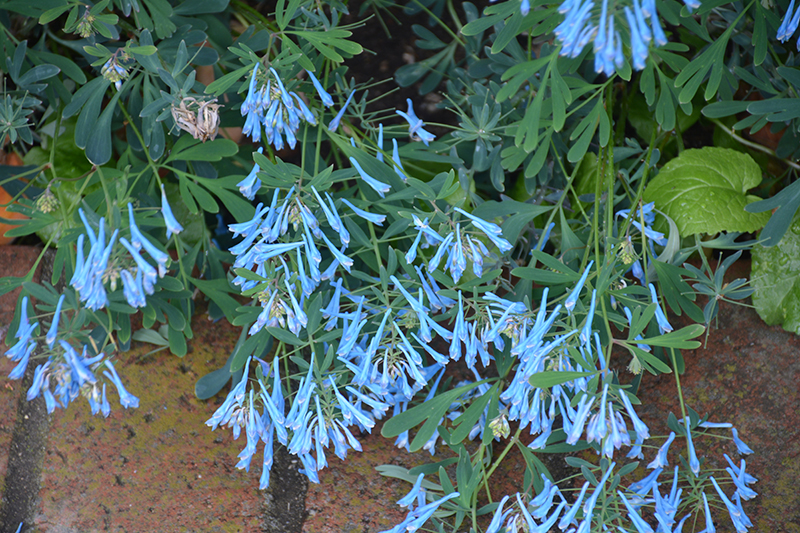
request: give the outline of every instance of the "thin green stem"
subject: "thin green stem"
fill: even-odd
[[[711,121],[719,127],[722,131],[741,144],[755,150],[760,151],[778,160],[796,170],[800,170],[800,164],[794,162],[790,160],[781,157],[773,150],[760,144],[747,140],[735,133],[735,130],[726,126],[718,119],[711,119]]]
[[[484,479],[486,483],[493,473],[501,463],[506,455],[510,452],[511,448],[514,446],[520,435],[522,431],[522,428],[518,428],[518,429],[514,435],[510,440],[497,459],[489,470],[485,475]]]
[[[418,0],[413,0],[418,6],[421,9],[430,17],[459,44],[463,47],[465,44],[457,34],[446,24],[429,9]],[[458,24],[460,24],[457,17],[453,17],[454,21]]]

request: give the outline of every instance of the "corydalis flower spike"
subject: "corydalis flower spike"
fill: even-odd
[[[184,230],[183,228],[174,215],[166,196],[164,185],[162,183],[161,188],[162,206],[161,210],[166,224],[166,237],[169,239],[172,234],[177,234]]]

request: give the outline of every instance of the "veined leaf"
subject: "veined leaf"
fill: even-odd
[[[745,206],[759,198],[745,192],[761,183],[761,170],[749,155],[731,149],[708,147],[687,150],[664,166],[659,173],[647,186],[644,195],[645,202],[654,201],[657,208],[674,220],[682,236],[686,236],[700,233],[713,234],[723,231],[753,232],[764,226],[769,218],[767,214],[753,214],[745,211]]]

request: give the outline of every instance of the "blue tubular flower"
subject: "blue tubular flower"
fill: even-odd
[[[162,215],[166,224],[166,238],[169,239],[172,234],[178,234],[184,229],[178,222],[173,213],[165,193],[164,185],[162,183],[161,187],[162,211]]]
[[[438,248],[436,252],[429,262],[428,266],[428,270],[432,272],[437,269],[439,264],[444,256],[448,251],[454,239],[454,233],[449,233],[441,243]]]
[[[584,519],[578,529],[578,531],[585,531],[588,533],[589,529],[584,524],[591,525],[594,508],[607,480],[610,476],[615,466],[615,462],[612,462],[598,483],[590,497],[588,498],[583,507]]]
[[[651,227],[655,220],[654,208],[654,202],[651,202],[641,207],[641,209],[637,209],[636,216],[631,220],[631,224],[644,234],[647,238],[651,239],[660,245],[665,245],[667,241],[665,235],[652,229]],[[615,216],[625,219],[629,218],[631,209],[624,209],[616,212]],[[644,226],[643,228],[639,217],[644,220]]]
[[[115,386],[117,388],[120,400],[120,404],[127,409],[128,407],[137,408],[139,405],[139,399],[127,391],[123,385],[111,361],[105,360],[104,365],[111,371],[104,371],[103,374],[109,379],[110,379]]]
[[[237,184],[242,195],[249,200],[253,200],[257,192],[261,186],[261,180],[257,177],[257,173],[260,171],[260,167],[258,163],[254,163],[254,166],[246,178],[245,178]],[[259,147],[258,152],[259,154],[263,154],[263,147]]]
[[[622,500],[628,512],[628,517],[636,528],[639,533],[654,533],[654,531],[650,525],[642,519],[642,518],[631,505],[621,491],[616,491]]]
[[[407,99],[408,111],[404,112],[397,110],[396,113],[406,119],[409,124],[409,134],[412,138],[417,137],[428,147],[429,142],[435,139],[435,135],[432,134],[424,129],[423,130],[424,122],[415,115],[411,99]]]
[[[44,386],[46,389],[45,378],[48,376],[50,367],[52,362],[51,358],[50,358],[43,364],[37,366],[34,372],[34,375],[31,386],[27,392],[26,399],[30,401],[38,397]]]
[[[381,122],[379,125],[379,129],[377,141],[377,152],[376,157],[378,161],[382,162],[384,161],[383,148],[383,127]]]
[[[305,121],[312,126],[316,126],[316,120],[313,114],[310,110],[305,103],[296,93],[292,92],[291,94],[294,98],[300,110]]]
[[[392,139],[393,149],[392,157],[394,170],[403,181],[407,181],[407,177],[400,158],[399,153],[398,145],[396,139]]]
[[[455,242],[451,250],[451,253],[446,265],[449,269],[455,283],[458,283],[459,280],[466,268],[466,258],[464,254],[462,239],[461,235],[460,224],[457,224],[456,229],[454,233],[456,237]]]
[[[744,500],[748,500],[757,496],[757,493],[746,485],[749,483],[753,483],[757,482],[757,479],[751,475],[745,472],[746,464],[744,459],[741,460],[741,467],[736,467],[726,453],[724,455],[729,465],[726,469],[737,489],[737,490],[734,496],[737,496]]]
[[[659,328],[662,334],[670,332],[674,329],[669,323],[659,303],[654,285],[651,283],[649,286],[652,302],[656,305],[656,309],[655,314]]]
[[[656,458],[652,462],[647,465],[647,468],[655,469],[656,468],[663,468],[668,466],[667,453],[670,445],[673,441],[676,435],[674,432],[671,432],[668,438],[665,442],[660,448]]]
[[[640,70],[644,69],[648,53],[648,49],[641,33],[641,29],[637,22],[636,17],[629,7],[625,6],[624,10],[630,31],[631,41],[631,50],[634,70]]]
[[[577,57],[581,52],[588,39],[584,43],[582,37],[589,37],[593,26],[586,26],[586,22],[590,16],[594,3],[590,0],[579,3],[577,1],[567,0],[560,6],[559,11],[566,14],[565,18],[554,31],[555,35],[562,44],[562,49],[561,54],[570,57]]]
[[[708,421],[698,423],[698,427],[709,428],[721,428],[728,429],[732,428],[732,423],[717,423]]]
[[[501,237],[502,233],[502,229],[498,225],[481,219],[457,207],[456,206],[455,210],[470,219],[476,227],[486,234],[486,235],[498,248],[502,254],[513,249],[513,245],[505,239]]]
[[[613,59],[614,37],[614,32],[613,28],[614,22],[614,17],[608,17],[607,12],[608,4],[608,0],[603,0],[601,8],[598,31],[593,44],[595,56],[595,71],[598,73],[603,73],[610,77],[614,71]],[[610,58],[608,54],[609,42],[612,53]],[[606,29],[608,23],[608,32]]]
[[[335,207],[333,199],[326,191],[326,196],[330,209],[330,211],[336,220],[336,224],[340,227],[336,230],[340,236],[340,240],[344,246],[348,245],[350,241],[350,235],[344,224],[341,219]]]
[[[687,442],[687,446],[689,457],[689,461],[690,467],[693,473],[697,476],[700,470],[700,466],[692,439],[691,430],[691,421],[689,417],[686,417],[684,420]]]
[[[442,504],[449,500],[460,496],[459,492],[453,492],[440,499],[422,506],[410,512],[402,522],[389,530],[386,530],[380,533],[414,533],[423,526],[438,509]]]
[[[699,8],[701,4],[699,0],[683,0],[683,1],[687,8],[690,14],[694,8],[695,9]]]
[[[581,291],[590,271],[593,264],[593,259],[586,267],[581,277],[576,285],[572,291],[569,295],[564,304],[564,307],[570,315],[572,310],[576,304]]]
[[[733,503],[722,490],[712,475],[709,479],[710,479],[718,494],[728,510],[731,520],[737,532],[745,531],[752,526],[752,523],[745,513],[741,505],[741,500],[737,498],[737,504],[733,504]]]
[[[347,272],[350,272],[350,268],[352,267],[353,263],[352,259],[344,255],[343,251],[338,250],[327,238],[323,233],[322,238],[329,248],[335,259],[340,265],[344,267]],[[345,248],[341,249],[344,250]]]
[[[636,413],[625,391],[620,390],[619,395],[634,426],[634,429],[638,437],[644,440],[648,439],[650,436],[648,427],[641,420]]]
[[[143,285],[142,269],[137,269],[137,275],[135,279],[128,270],[124,270],[120,273],[123,284],[123,293],[129,305],[135,308],[145,307],[147,305]]]
[[[661,26],[660,20],[656,9],[655,0],[643,0],[642,5],[642,10],[645,16],[649,16],[651,20],[652,33],[656,46],[662,46],[667,44],[667,39]]]
[[[333,100],[329,93],[324,90],[321,83],[313,73],[307,70],[306,72],[311,80],[323,104],[327,107],[333,106]]]
[[[591,408],[596,398],[591,398],[589,402],[585,401],[590,397],[585,393],[583,393],[577,407],[577,412],[567,436],[566,443],[573,445],[577,443],[583,431],[585,423],[590,413]]]
[[[131,233],[131,243],[136,250],[140,250],[143,246],[151,258],[157,262],[159,277],[163,277],[166,272],[166,266],[169,256],[165,253],[154,246],[140,231],[136,224],[131,203],[128,203],[129,219],[129,225]]]
[[[386,218],[386,215],[379,215],[370,213],[364,210],[358,208],[346,199],[342,198],[342,202],[352,209],[358,216],[372,223],[377,225],[382,226]]]
[[[652,39],[653,38],[649,28],[646,23],[643,9],[640,0],[633,0],[634,11],[640,35],[645,47],[647,47]]]
[[[240,109],[242,117],[251,113],[259,106],[258,95],[256,88],[256,77],[259,65],[257,62],[253,69],[247,95],[245,100],[242,104]]]
[[[591,334],[592,328],[592,322],[594,317],[596,302],[596,288],[592,292],[592,298],[589,311],[587,315],[585,324],[581,331],[580,338],[581,342],[585,345],[590,345]]]
[[[571,524],[576,523],[575,518],[590,484],[587,480],[584,484],[578,497],[568,512],[564,514],[558,524],[558,528],[563,531]]]
[[[340,232],[341,228],[341,221],[336,214],[336,209],[329,209],[328,205],[323,200],[319,194],[312,184],[311,189],[316,198],[329,224],[334,231]]]
[[[422,231],[418,231],[417,235],[414,240],[411,247],[405,256],[407,264],[412,264],[416,258],[417,254],[417,250],[422,236]],[[427,224],[429,218],[426,218],[422,224]]]
[[[146,294],[150,295],[154,294],[154,287],[157,280],[157,276],[155,268],[145,261],[139,252],[122,236],[119,241],[130,253],[137,265],[138,269],[143,275],[141,284]]]
[[[364,182],[368,184],[371,188],[377,192],[381,198],[384,198],[385,193],[391,191],[391,186],[373,178],[366,173],[354,157],[349,157],[350,161]]]
[[[106,419],[110,414],[111,410],[110,405],[107,398],[106,391],[106,384],[104,383],[102,388],[102,392],[100,408],[102,414]]]
[[[592,417],[586,429],[586,438],[587,442],[596,441],[601,444],[607,432],[608,427],[606,421],[606,408],[607,402],[608,384],[606,383],[603,388],[603,391],[600,403],[600,407],[598,413]]]
[[[736,444],[738,452],[741,454],[751,454],[755,452],[750,448],[739,438],[737,428],[731,428],[732,433],[734,442]]]
[[[790,4],[778,29],[776,36],[777,39],[783,42],[791,38],[797,29],[800,22],[800,9],[798,9],[796,13],[794,12],[795,0],[791,0]]]
[[[417,478],[412,488],[408,494],[399,500],[398,500],[397,504],[403,507],[406,507],[413,511],[413,505],[415,501],[417,501],[418,497],[420,494],[424,495],[425,491],[421,487],[422,482],[425,475],[421,473]]]
[[[8,377],[13,380],[22,379],[27,368],[30,357],[33,351],[36,347],[38,343],[32,342],[26,346],[27,347],[23,355],[19,358],[19,362],[15,368],[9,373]]]
[[[703,500],[704,504],[704,510],[706,526],[702,533],[716,533],[716,529],[713,522],[708,504],[707,498],[705,493],[702,493]]]
[[[58,328],[62,305],[65,298],[63,293],[59,298],[51,324],[50,328],[46,336],[46,341],[48,348],[52,349],[54,345],[57,336]]]
[[[509,509],[504,512],[503,507],[510,497],[506,494],[501,500],[494,512],[493,518],[490,524],[486,530],[486,533],[497,533],[501,531],[502,524],[505,519],[512,511],[512,509]]]
[[[334,118],[329,124],[328,127],[329,131],[334,132],[338,129],[339,124],[344,115],[346,110],[354,95],[355,91],[354,89],[350,94],[346,101],[344,105]]]

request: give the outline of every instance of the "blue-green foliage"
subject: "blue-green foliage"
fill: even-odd
[[[95,414],[111,412],[103,377],[115,386],[122,406],[137,407],[140,400],[126,390],[114,365],[137,339],[186,356],[192,317],[202,299],[209,315],[243,328],[240,339],[224,367],[198,381],[197,394],[206,399],[234,383],[207,425],[247,436],[237,467],[248,470],[257,452],[262,453],[260,486],[267,488],[276,445],[297,456],[308,479],[318,483],[331,451],[341,459],[361,448],[360,435],[375,430],[411,452],[425,450],[439,461],[410,471],[384,466],[380,471],[416,483],[400,503],[410,513],[389,532],[416,531],[433,519],[442,531],[459,531],[466,519],[475,532],[574,530],[674,531],[702,513],[708,531],[720,520],[721,502],[739,532],[751,526],[741,502],[755,496],[752,477],[727,456],[729,480],[721,484],[701,462],[708,438],[731,438],[740,454],[752,453],[729,422],[712,423],[689,408],[676,379],[682,416],[669,415],[665,440],[642,476],[638,465],[656,437],[637,414],[641,373],[681,373],[685,366],[680,350],[693,349],[723,300],[749,296],[742,280],[725,285],[723,275],[739,254],[712,271],[703,248],[746,249],[733,233],[688,240],[660,203],[642,201],[654,175],[682,152],[696,124],[714,129],[727,146],[779,161],[798,153],[798,58],[780,45],[796,31],[800,9],[768,10],[764,4],[659,0],[622,2],[507,0],[484,8],[450,0],[412,0],[402,13],[428,23],[412,25],[420,58],[393,73],[397,85],[442,98],[408,98],[401,109],[389,109],[351,76],[347,65],[375,43],[357,43],[352,36],[371,13],[382,23],[401,13],[386,1],[363,2],[357,16],[340,0],[279,0],[272,11],[225,0],[103,0],[91,6],[71,0],[1,6],[0,22],[24,21],[25,35],[0,34],[7,60],[0,130],[28,165],[0,168],[0,178],[18,202],[10,208],[30,217],[8,236],[37,235],[55,250],[53,276],[36,285],[30,277],[2,279],[1,292],[24,288],[7,355],[17,363],[10,378],[35,368],[28,400],[42,395],[50,412],[85,396]],[[594,464],[570,455],[566,462],[586,479],[577,497],[549,472],[536,453],[567,453],[592,448],[599,458]],[[524,483],[516,494],[495,494],[490,477],[511,448],[517,447],[525,461]],[[764,232],[772,245],[780,241],[798,206],[788,189],[750,210],[779,208]],[[770,124],[787,129],[774,150],[743,138]],[[667,309],[698,323],[673,331]],[[449,112],[450,124],[433,123],[431,100]],[[701,311],[689,282],[710,300]],[[681,169],[680,186],[691,187],[692,169]],[[141,312],[142,330],[132,331],[131,315]],[[681,265],[695,253],[703,267]]]

